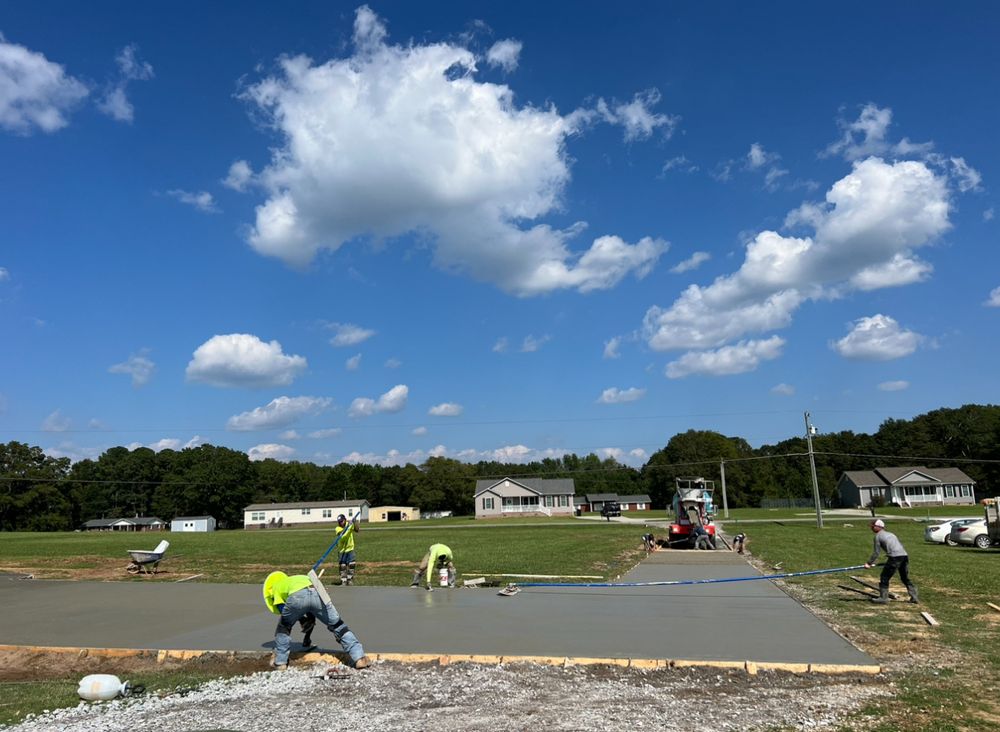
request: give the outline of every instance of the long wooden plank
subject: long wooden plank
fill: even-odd
[[[931,614],[925,611],[921,611],[921,615],[928,624],[932,626],[939,626],[940,624]]]
[[[849,586],[843,585],[837,585],[839,588],[859,594],[871,599],[874,599],[878,596],[857,588]]]

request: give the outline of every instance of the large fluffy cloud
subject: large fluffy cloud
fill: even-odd
[[[923,340],[923,336],[900,326],[898,322],[891,317],[880,314],[858,319],[850,333],[831,345],[843,357],[851,359],[881,361],[897,359],[912,354]]]
[[[633,245],[612,234],[599,237],[582,252],[568,246],[586,228],[582,223],[560,230],[536,221],[558,207],[570,176],[565,139],[602,115],[580,111],[564,116],[553,108],[517,107],[510,87],[475,80],[477,57],[468,48],[447,43],[387,45],[383,22],[365,5],[356,12],[353,56],[317,64],[303,55],[280,60],[280,72],[247,88],[244,97],[269,119],[284,141],[257,179],[269,196],[258,208],[249,241],[254,250],[296,266],[308,265],[320,250],[334,251],[356,236],[388,238],[411,232],[429,233],[434,244],[434,262],[441,268],[465,274],[524,297],[563,288],[588,291],[613,287],[630,272],[639,278],[647,274],[667,245],[648,237]],[[652,90],[623,105],[605,108],[605,117],[625,126],[627,138],[640,139],[669,120],[648,110],[659,98]]]
[[[695,374],[716,375],[733,375],[755,370],[762,361],[774,359],[780,357],[785,341],[777,335],[767,339],[742,341],[736,344],[713,350],[686,353],[679,359],[671,362],[667,365],[665,373],[670,378],[681,378]]]
[[[719,277],[709,286],[690,285],[669,308],[651,307],[646,314],[641,332],[653,350],[714,349],[750,334],[764,333],[789,326],[795,311],[806,300],[833,295],[850,288],[870,290],[909,283],[925,278],[931,267],[917,258],[913,251],[932,242],[949,228],[949,194],[946,180],[921,161],[889,162],[873,157],[855,163],[851,172],[832,186],[822,204],[807,203],[790,213],[785,221],[789,227],[811,227],[813,235],[797,237],[772,231],[761,231],[747,245],[744,261],[735,273]],[[696,364],[714,364],[708,373],[718,373],[719,352],[702,358],[695,354],[676,363],[672,374],[692,373]]]
[[[268,459],[273,459],[279,461],[289,461],[295,454],[295,449],[289,446],[275,443],[265,443],[251,447],[248,451],[248,458],[252,461],[260,461]]]
[[[42,54],[9,42],[0,34],[0,127],[21,134],[29,134],[37,129],[47,132],[57,131],[68,124],[66,115],[77,103],[88,95],[89,91],[83,83],[66,74],[62,66],[50,61]]]
[[[197,348],[185,371],[188,380],[226,387],[257,387],[289,385],[307,366],[307,360],[301,356],[284,354],[280,343],[276,341],[265,343],[256,336],[248,334],[215,335]]]
[[[307,415],[320,413],[332,403],[332,399],[308,396],[292,397],[282,396],[273,400],[264,406],[230,417],[227,423],[227,429],[235,431],[248,431],[274,429],[286,426]]]

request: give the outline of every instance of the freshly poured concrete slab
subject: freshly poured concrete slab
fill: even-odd
[[[677,586],[602,588],[550,587],[526,588],[513,597],[497,597],[495,589],[417,589],[354,586],[347,588],[329,587],[335,605],[369,652],[639,658],[840,664],[869,664],[873,661],[766,579],[740,582]],[[259,586],[148,582],[105,583],[0,579],[0,644],[53,646],[256,651],[271,647],[277,617],[265,611]],[[759,575],[746,562],[729,552],[656,552],[618,581],[641,582]],[[324,649],[339,649],[331,634],[318,627],[312,639]]]

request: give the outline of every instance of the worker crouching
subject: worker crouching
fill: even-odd
[[[351,659],[354,668],[361,669],[369,667],[370,663],[359,640],[342,619],[333,604],[323,602],[307,575],[288,575],[280,571],[272,573],[266,578],[263,589],[264,600],[269,610],[280,617],[275,633],[275,655],[272,665],[275,669],[286,669],[289,659],[291,640],[290,634],[295,623],[308,614],[312,615],[332,632],[338,642]]]

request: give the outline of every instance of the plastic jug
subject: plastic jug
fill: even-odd
[[[447,587],[449,584],[449,573],[447,568],[439,568],[439,583],[441,587]]]
[[[84,677],[79,683],[78,694],[82,699],[89,701],[101,701],[114,699],[120,695],[126,697],[129,693],[129,681],[122,682],[117,676],[108,674],[93,674]]]

